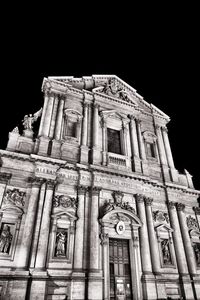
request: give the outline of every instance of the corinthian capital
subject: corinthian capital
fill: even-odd
[[[183,211],[185,209],[185,205],[181,203],[178,203],[176,204],[177,208],[178,211]]]
[[[148,197],[145,198],[145,203],[147,206],[151,206],[153,201],[153,199]]]
[[[141,194],[136,194],[135,197],[136,197],[136,201],[139,203],[144,202],[144,196]]]
[[[157,124],[155,126],[156,130],[160,130],[161,126]]]
[[[167,133],[168,131],[167,127],[163,126],[162,129],[162,131]]]
[[[197,215],[200,215],[200,207],[193,207],[193,209]]]
[[[175,209],[175,207],[176,203],[172,201],[169,201],[168,205],[169,209]]]

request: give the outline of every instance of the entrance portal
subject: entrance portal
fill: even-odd
[[[124,239],[114,239],[110,238],[109,241],[109,252],[110,274],[110,300],[128,300],[132,299],[131,277],[130,264],[129,245],[129,241]]]

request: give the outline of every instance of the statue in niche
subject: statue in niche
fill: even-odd
[[[194,245],[194,249],[196,260],[198,265],[200,265],[200,244],[195,243],[197,244]]]
[[[5,253],[9,253],[9,251],[13,235],[12,237],[12,234],[10,232],[10,227],[7,225],[5,225],[1,233],[0,238],[0,252]]]
[[[63,231],[59,231],[56,236],[56,247],[55,256],[58,257],[62,256],[66,256],[66,246],[67,236],[67,232]]]
[[[161,242],[161,247],[163,256],[163,260],[164,264],[171,264],[171,260],[169,246],[169,240],[166,239]]]
[[[25,130],[31,130],[31,132],[33,128],[32,125],[36,120],[37,122],[38,117],[40,117],[42,113],[42,107],[41,109],[32,115],[33,114],[25,115],[23,121],[22,119],[22,123],[23,125]]]

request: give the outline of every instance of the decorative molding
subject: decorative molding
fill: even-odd
[[[13,175],[10,173],[2,172],[4,173],[0,173],[0,182],[3,183],[7,183],[11,177]]]
[[[200,215],[200,207],[193,207],[193,209],[197,215]]]
[[[190,215],[186,218],[187,227],[190,229],[194,229],[199,230],[198,224],[197,220]]]
[[[119,208],[125,210],[132,212],[134,215],[135,213],[135,209],[128,203],[130,202],[122,202],[124,195],[122,192],[118,191],[115,191],[112,193],[113,199],[109,199],[109,200],[105,202],[102,208],[103,214],[105,214],[111,211]]]
[[[175,209],[176,203],[177,202],[169,201],[168,204],[169,209]]]
[[[177,210],[179,211],[183,211],[185,209],[185,205],[182,203],[176,203]]]
[[[169,217],[167,213],[165,212],[164,212],[157,210],[158,211],[153,211],[152,213],[153,219],[155,222],[159,222],[161,223],[167,221],[165,222],[169,223]]]
[[[101,245],[105,245],[108,244],[109,238],[109,234],[107,233],[100,233],[100,237],[99,235],[101,242],[100,241]]]
[[[19,191],[21,190],[14,188],[16,189],[10,190],[12,189],[7,189],[7,190],[3,198],[3,205],[13,205],[19,207],[23,207],[25,204],[24,198],[26,194],[25,192]]]
[[[147,197],[145,197],[145,203],[147,206],[151,206],[153,201],[153,198]]]
[[[75,210],[77,209],[78,202],[77,199],[69,196],[61,195],[56,195],[55,197],[54,195],[53,202],[53,207],[58,208],[56,207],[71,208]]]

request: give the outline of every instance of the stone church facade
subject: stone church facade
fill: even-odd
[[[90,77],[75,78],[71,77],[52,77],[44,78],[42,89],[44,96],[44,105],[37,113],[24,116],[23,124],[24,129],[21,134],[17,127],[10,133],[6,150],[0,150],[0,299],[39,299],[103,300],[182,299],[200,299],[200,210],[198,202],[200,191],[195,190],[191,176],[187,170],[182,175],[175,168],[167,132],[169,117],[153,105],[146,102],[132,87],[116,76],[94,75]],[[34,132],[36,120],[39,124],[38,133]]]

